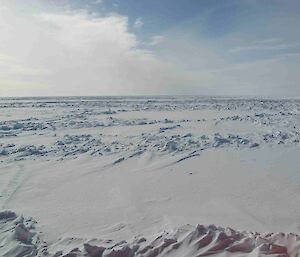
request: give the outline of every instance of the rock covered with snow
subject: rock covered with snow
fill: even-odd
[[[0,214],[0,256],[7,257],[17,256],[20,257],[26,257],[43,256],[48,254],[47,247],[43,242],[35,230],[35,226],[36,222],[31,219],[25,219],[22,217],[11,211],[2,211]]]
[[[224,228],[213,225],[206,226],[202,225],[195,226],[187,225],[170,232],[164,232],[152,239],[147,239],[143,237],[137,237],[130,242],[123,241],[111,246],[98,246],[85,243],[83,247],[77,247],[64,255],[62,250],[60,256],[69,257],[79,257],[83,256],[96,257],[164,257],[169,256],[180,257],[219,256],[221,255],[232,256],[247,256],[252,257],[256,256],[297,257],[300,253],[300,238],[297,234],[274,233],[262,234],[254,232],[238,231],[231,228]]]

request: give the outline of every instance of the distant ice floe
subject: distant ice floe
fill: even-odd
[[[0,108],[9,116],[1,116],[0,125],[0,160],[18,160],[55,157],[62,158],[84,154],[97,155],[118,155],[117,159],[133,157],[138,152],[156,151],[162,154],[172,154],[195,151],[202,151],[206,149],[223,147],[250,148],[277,144],[294,145],[300,143],[300,101],[294,100],[200,97],[130,97],[122,99],[118,97],[104,97],[100,98],[74,98],[32,99],[28,98],[11,100],[3,99],[0,103]],[[130,135],[125,134],[108,135],[101,131],[107,128],[121,128],[123,127],[142,128]],[[195,111],[195,116],[175,119],[168,117],[168,114],[177,111],[181,116],[186,112]],[[249,126],[249,132],[234,130],[232,132],[222,129],[229,124],[234,128],[240,126]],[[26,117],[14,119],[14,115],[18,118],[23,107],[33,111],[28,113]],[[197,132],[198,125],[214,128],[204,133]],[[42,139],[43,143],[38,143],[38,139],[29,144],[30,135]],[[162,113],[158,119],[148,114],[153,112]],[[140,117],[136,118],[129,113],[140,113]],[[205,116],[205,112],[213,112],[214,116]],[[192,132],[186,132],[187,127],[194,128]],[[126,112],[125,116],[117,116]]]

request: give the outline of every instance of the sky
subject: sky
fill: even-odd
[[[141,95],[237,95],[291,97],[300,97],[300,0],[103,0],[0,0],[0,97],[9,96],[62,96]]]

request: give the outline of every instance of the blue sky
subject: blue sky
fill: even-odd
[[[0,95],[82,95],[155,94],[212,94],[231,95],[300,96],[300,76],[298,71],[300,67],[300,1],[292,0],[154,0],[46,0],[42,1],[34,0],[23,1],[19,0],[0,0],[1,23],[3,27],[0,38]]]

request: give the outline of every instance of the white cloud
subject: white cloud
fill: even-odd
[[[256,40],[240,46],[237,46],[229,50],[230,53],[238,53],[246,51],[270,51],[287,50],[299,47],[300,45],[299,43],[287,43],[282,40],[283,39],[275,38],[268,38],[266,39]]]
[[[165,38],[163,37],[165,36],[158,35],[154,35],[156,36],[152,36],[151,40],[148,44],[148,45],[153,46],[157,45],[163,42]]]
[[[97,5],[100,4],[104,3],[103,2],[103,0],[95,0],[93,3]]]
[[[142,27],[143,27],[144,23],[142,17],[140,17],[136,19],[133,26],[134,28],[138,29]]]
[[[115,14],[101,17],[96,17],[85,12],[53,13],[43,13],[33,16],[19,16],[13,10],[0,13],[0,23],[2,27],[0,35],[0,95],[12,94],[17,95],[23,94],[46,95],[91,95],[114,94],[157,94],[171,88],[180,86],[185,79],[169,65],[157,59],[151,52],[138,48],[139,43],[135,35],[128,32],[128,21],[127,17]]]

